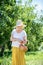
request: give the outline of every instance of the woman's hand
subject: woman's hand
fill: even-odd
[[[23,42],[19,39],[17,38],[14,38],[12,35],[10,38],[10,41],[18,41],[19,43]]]
[[[10,38],[10,41],[17,41],[21,44],[26,44],[27,40],[26,42],[25,36],[23,41],[17,38],[14,38],[12,35]]]
[[[20,46],[27,43],[27,38],[25,37],[23,37],[23,41],[20,42]]]
[[[17,41],[17,38],[13,38],[13,36],[11,36],[10,39],[10,41],[14,42],[12,41]]]
[[[24,42],[23,41],[17,38],[17,41],[20,43]]]

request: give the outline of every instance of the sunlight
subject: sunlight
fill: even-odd
[[[42,7],[39,3],[36,8],[38,11],[42,10]]]

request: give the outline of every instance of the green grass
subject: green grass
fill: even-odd
[[[43,60],[43,52],[37,52],[33,54],[28,54],[28,52],[25,56],[25,57],[27,61],[30,60]]]
[[[26,63],[26,65],[43,65],[43,53],[41,52],[37,52],[39,53],[33,54],[25,55]]]
[[[31,53],[26,53],[25,57],[26,61],[26,65],[43,65],[43,52],[37,52],[33,54]],[[4,56],[0,58],[0,64],[3,65],[11,65],[11,55],[9,56]]]

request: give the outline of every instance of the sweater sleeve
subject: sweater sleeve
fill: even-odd
[[[23,32],[23,37],[26,36],[27,38],[27,34],[24,30]]]
[[[13,29],[11,33],[12,37],[14,35],[15,29]]]

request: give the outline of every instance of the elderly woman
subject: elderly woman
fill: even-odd
[[[11,34],[10,41],[12,41],[12,65],[25,65],[25,60],[24,56],[25,54],[25,50],[27,50],[27,47],[25,45],[27,41],[27,35],[25,31],[24,30],[25,25],[23,23],[21,20],[18,20],[16,23],[16,29],[13,30]]]

